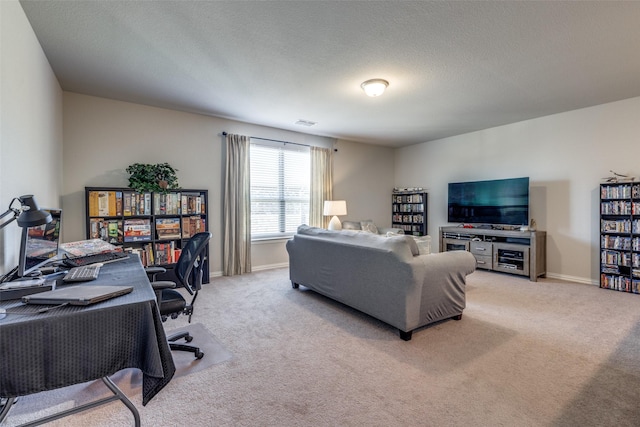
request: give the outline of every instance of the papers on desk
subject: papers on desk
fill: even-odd
[[[63,243],[60,244],[61,253],[66,254],[71,257],[91,255],[99,253],[117,251],[121,251],[120,247],[111,244],[101,239],[88,239],[90,240],[85,240]]]

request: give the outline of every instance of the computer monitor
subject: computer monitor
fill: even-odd
[[[49,212],[53,218],[50,223],[38,226],[23,228],[21,243],[19,264],[17,273],[18,277],[24,277],[30,275],[49,262],[58,255],[60,238],[61,224],[61,215],[62,213],[60,209],[41,209]]]

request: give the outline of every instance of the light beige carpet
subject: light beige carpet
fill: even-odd
[[[536,283],[516,276],[478,271],[468,277],[467,306],[461,321],[446,321],[415,331],[410,342],[401,341],[396,330],[372,318],[305,289],[293,290],[290,285],[287,268],[228,278],[215,278],[200,294],[193,320],[210,330],[233,358],[191,375],[178,376],[144,408],[138,389],[126,391],[140,411],[143,425],[244,426],[640,426],[640,295],[626,294],[586,285],[543,279]],[[114,403],[51,424],[57,426],[129,426],[133,418],[121,404]],[[94,386],[89,384],[81,393],[92,393]]]
[[[113,395],[103,383],[98,381],[66,387],[58,390],[40,393],[28,396],[20,397],[10,412],[10,416],[3,425],[18,425],[97,400],[109,397]],[[233,356],[202,323],[195,323],[171,330],[167,329],[167,335],[182,331],[188,331],[194,338],[191,344],[198,346],[206,355],[201,359],[196,359],[192,353],[179,351],[172,352],[173,357],[176,368],[174,378],[195,374],[212,366],[230,360]],[[136,369],[125,369],[110,377],[127,396],[133,396],[142,392],[142,373]],[[61,425],[70,425],[74,417],[67,417],[57,422]],[[129,413],[130,419],[134,417]]]

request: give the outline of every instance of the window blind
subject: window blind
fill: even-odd
[[[309,222],[310,178],[310,159],[309,148],[284,144],[270,145],[251,143],[250,150],[251,235],[253,239],[290,236],[295,232],[298,226]]]

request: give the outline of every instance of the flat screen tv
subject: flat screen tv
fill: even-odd
[[[52,261],[58,255],[60,238],[61,216],[61,210],[57,209],[42,209],[49,212],[53,218],[50,223],[38,226],[23,228],[19,264],[17,273],[19,277],[29,276],[31,273],[35,273],[39,268]]]
[[[529,177],[468,182],[448,183],[448,222],[453,223],[524,226],[528,225],[529,213]]]

